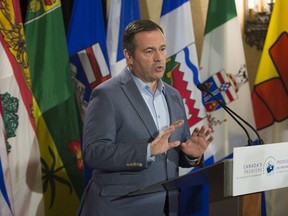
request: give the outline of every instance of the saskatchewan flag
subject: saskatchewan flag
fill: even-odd
[[[209,3],[203,43],[202,54],[200,64],[200,70],[201,78],[213,94],[221,101],[252,125],[254,125],[254,120],[247,72],[240,28],[238,21],[236,8],[234,0],[210,0]],[[214,99],[207,94],[203,94],[203,101],[207,111],[207,117],[210,126],[215,133],[213,143],[209,148],[213,148],[212,155],[214,162],[218,161],[228,156],[232,153],[233,147],[244,146],[248,144],[246,134],[240,127],[218,104]],[[256,136],[251,132],[252,141]]]
[[[66,45],[66,41],[60,0],[50,1],[42,1],[30,0],[28,6],[25,25],[25,34],[27,41],[27,49],[31,78],[31,88],[34,96],[33,107],[33,113],[35,120],[37,137],[39,142],[42,170],[42,182],[44,197],[44,202],[46,215],[75,215],[78,206],[84,183],[80,143],[80,132],[79,117],[75,100],[72,88],[72,82],[69,65],[68,51]]]

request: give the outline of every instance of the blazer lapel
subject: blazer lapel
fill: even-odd
[[[166,100],[169,111],[170,119],[170,124],[172,124],[177,121],[180,120],[179,117],[179,108],[181,108],[181,104],[180,105],[179,102],[181,103],[181,102],[182,99],[176,94],[170,91],[166,88],[165,95]],[[169,141],[174,140],[176,140],[175,137],[178,137],[178,130],[177,130],[173,132],[169,138]]]
[[[122,84],[122,88],[132,105],[135,109],[147,129],[151,135],[152,137],[156,137],[158,133],[157,128],[154,121],[152,116],[150,113],[149,109],[146,104],[134,81],[133,80],[127,68],[124,72],[123,76],[121,77],[120,78]]]
[[[176,115],[175,115],[172,113],[178,112],[175,107],[175,104],[179,103],[179,99],[178,99],[177,95],[173,94],[173,93],[171,94],[170,92],[166,91],[165,94],[165,96],[167,104],[169,110],[170,120],[170,124],[174,123],[176,121],[180,119],[176,119]]]

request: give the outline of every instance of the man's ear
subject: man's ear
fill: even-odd
[[[128,65],[129,65],[133,64],[133,60],[132,55],[130,55],[129,51],[126,49],[124,49],[123,52],[125,58]]]

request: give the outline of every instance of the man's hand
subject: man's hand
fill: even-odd
[[[172,133],[174,131],[182,125],[183,125],[184,121],[185,120],[178,120],[164,130],[160,132],[158,136],[151,142],[150,150],[151,154],[151,156],[155,156],[163,153],[167,151],[172,148],[176,147],[180,145],[180,141],[168,142],[168,140]]]
[[[196,128],[195,128],[190,137],[186,141],[186,142],[181,143],[180,149],[184,152],[184,154],[189,157],[196,158],[202,156],[205,151],[214,138],[211,134],[212,132],[211,128],[206,129],[205,125],[200,128],[202,129]]]
[[[203,155],[203,154],[208,147],[211,142],[213,141],[214,137],[211,135],[212,131],[209,127],[207,130],[205,126],[202,126],[201,129],[197,128],[195,128],[190,137],[185,141],[187,142],[183,142],[180,147],[181,149],[187,157],[196,158],[197,158]]]

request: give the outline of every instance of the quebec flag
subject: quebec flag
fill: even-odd
[[[112,76],[116,76],[124,69],[126,65],[126,61],[123,54],[122,39],[122,34],[126,26],[131,22],[135,20],[140,19],[140,15],[139,0],[110,0],[110,4],[107,29],[107,46],[109,58],[111,72]]]

